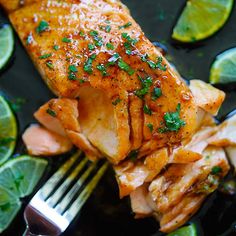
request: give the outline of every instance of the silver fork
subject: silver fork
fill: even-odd
[[[90,195],[105,172],[108,166],[107,162],[105,163],[98,169],[98,162],[92,163],[85,157],[81,158],[82,154],[80,151],[75,154],[63,165],[59,169],[44,185],[35,195],[27,206],[24,212],[24,216],[27,226],[24,236],[36,236],[41,235],[56,236],[64,232],[76,216]],[[79,158],[82,160],[78,163]],[[76,177],[79,179],[75,182]]]

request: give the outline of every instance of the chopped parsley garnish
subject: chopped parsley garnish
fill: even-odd
[[[27,37],[26,41],[26,45],[28,45],[32,43],[33,42],[33,38],[32,34],[29,34]]]
[[[121,26],[119,26],[119,29],[124,29],[129,27],[133,24],[130,22],[126,23],[125,25]]]
[[[150,87],[153,83],[152,78],[150,77],[148,77],[144,79],[139,76],[139,78],[141,82],[142,88],[138,90],[135,91],[135,95],[142,99],[143,99],[145,95],[149,92]]]
[[[112,50],[114,50],[114,45],[111,43],[107,43],[106,45],[107,49]]]
[[[46,66],[51,69],[54,69],[54,66],[51,61],[47,61],[49,62],[46,62]]]
[[[53,49],[57,51],[58,49],[59,51],[59,46],[58,45],[54,45],[53,48]]]
[[[180,103],[177,105],[176,112],[169,112],[165,113],[164,117],[165,125],[165,126],[159,129],[159,132],[162,133],[174,131],[175,132],[179,131],[181,127],[185,126],[186,124],[186,122],[185,121],[180,119],[180,111],[181,107]]]
[[[133,48],[138,41],[137,39],[133,39],[126,33],[122,33],[122,38],[127,40],[126,41],[124,44],[124,46],[126,50],[126,54],[131,55],[132,53],[132,46]]]
[[[162,65],[163,59],[162,57],[158,57],[157,60],[157,62],[156,63],[150,60],[147,59],[149,58],[147,54],[145,54],[141,56],[141,60],[144,62],[148,62],[146,63],[148,64],[150,68],[155,69],[159,69],[163,71],[166,71],[167,67],[166,69],[166,65]]]
[[[40,56],[39,55],[39,59],[44,59],[48,58],[52,56],[52,53],[48,53],[50,54],[44,54]]]
[[[98,36],[98,32],[96,31],[90,31],[90,33],[89,33],[93,38],[96,46],[101,47],[103,44],[102,37],[100,37]]]
[[[111,30],[111,27],[112,26],[108,25],[105,27],[105,30],[108,34]]]
[[[1,138],[0,141],[0,146],[2,146],[7,145],[16,140],[15,138],[9,137],[4,137],[6,138]]]
[[[118,61],[118,65],[120,69],[124,70],[126,72],[130,75],[133,75],[135,72],[127,63],[120,58]]]
[[[68,79],[73,81],[76,80],[77,80],[77,78],[74,72],[69,72],[68,77]]]
[[[152,100],[155,101],[160,97],[162,96],[162,90],[159,88],[154,88],[152,92]]]
[[[222,172],[222,168],[219,166],[214,166],[211,171],[211,174],[216,175],[217,175]]]
[[[107,73],[106,68],[103,64],[99,64],[98,66],[97,64],[97,69],[101,72],[103,76],[107,76]]]
[[[76,72],[74,73],[78,72],[78,70],[75,65],[69,65],[69,68],[68,68],[70,72]]]
[[[79,34],[82,38],[83,37],[85,36],[84,32],[80,31]]]
[[[138,150],[133,150],[129,153],[128,158],[129,160],[134,162],[135,160],[136,162],[139,152]]]
[[[50,116],[55,117],[57,116],[56,112],[49,108],[45,111],[50,115]]]
[[[90,74],[92,74],[93,70],[92,68],[92,64],[96,57],[96,54],[94,54],[90,56],[84,64],[84,71]]]
[[[149,123],[147,125],[148,129],[149,127],[150,132],[153,132],[153,124]]]
[[[95,45],[93,44],[88,44],[88,49],[90,50],[94,50],[95,49]]]
[[[36,32],[39,34],[49,29],[49,25],[47,21],[42,20],[39,24],[37,28],[36,27]]]
[[[145,104],[143,108],[144,113],[151,116],[152,114],[152,110],[149,108],[147,104]]]
[[[117,53],[113,54],[113,56],[107,61],[109,62],[108,65],[115,65],[115,64],[118,60],[120,57],[121,56]]]
[[[115,106],[122,101],[120,100],[122,99],[118,98],[116,100],[111,103]]]
[[[69,68],[69,72],[68,76],[69,80],[77,80],[77,78],[75,74],[77,71],[78,73],[78,70],[75,65],[69,65],[68,70]]]
[[[8,102],[12,110],[14,110],[16,112],[20,111],[20,110],[22,106],[22,105],[26,103],[26,99],[22,98],[18,97],[20,98],[13,99],[15,100],[11,100],[9,101],[8,99]]]
[[[62,42],[67,43],[71,43],[72,41],[72,40],[66,37],[64,37],[63,39],[62,37]]]

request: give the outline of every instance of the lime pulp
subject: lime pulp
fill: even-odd
[[[0,98],[0,164],[1,164],[7,160],[12,154],[14,150],[16,142],[17,132],[17,125],[15,117],[9,105],[6,101],[1,95]]]
[[[0,69],[2,69],[6,64],[10,58],[13,52],[14,48],[14,38],[13,31],[10,25],[6,24],[4,24],[0,29]]]
[[[227,50],[216,57],[216,59],[212,65],[210,72],[210,82],[213,84],[218,84],[216,83],[225,84],[235,82],[236,82],[236,48],[232,48],[232,49]]]

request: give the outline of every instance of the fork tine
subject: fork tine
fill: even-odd
[[[68,205],[79,190],[80,188],[89,176],[92,171],[97,167],[97,163],[96,162],[92,164],[84,173],[78,180],[62,200],[61,202],[57,204],[56,208],[55,208],[58,213],[62,214],[65,210]]]
[[[84,157],[77,167],[72,171],[70,175],[69,175],[52,195],[50,198],[48,198],[46,202],[47,202],[49,206],[53,207],[55,206],[66,191],[72,182],[84,167],[89,161],[87,157]]]
[[[108,162],[107,162],[103,164],[96,174],[84,189],[78,197],[73,203],[70,207],[63,215],[66,219],[70,222],[74,219],[84,204],[89,197],[92,192],[101,178],[108,167]]]
[[[55,188],[57,184],[61,181],[65,174],[72,166],[81,155],[83,153],[80,151],[78,151],[67,161],[60,167],[56,173],[51,176],[51,177],[44,185],[39,191],[38,194],[39,194],[44,198],[42,199],[46,199]]]

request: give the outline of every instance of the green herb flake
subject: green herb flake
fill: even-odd
[[[85,36],[85,33],[82,31],[80,31],[79,34],[82,38],[83,37]]]
[[[113,54],[114,55],[110,58],[109,58],[108,63],[109,67],[111,65],[115,65],[115,64],[118,60],[120,57],[121,56],[117,53]]]
[[[111,43],[107,43],[106,45],[107,49],[112,50],[114,50],[114,45]]]
[[[213,175],[217,175],[221,173],[222,172],[222,168],[219,166],[214,166],[211,171],[212,176]]]
[[[125,71],[126,72],[130,75],[133,75],[135,72],[127,63],[120,58],[118,61],[118,65],[120,69]]]
[[[185,121],[180,119],[180,111],[181,107],[180,103],[177,105],[176,112],[169,112],[165,113],[164,117],[165,125],[165,126],[159,129],[159,131],[160,133],[171,132],[173,131],[176,132],[180,130],[180,128],[186,125],[186,123]]]
[[[131,55],[132,53],[132,49],[138,41],[137,39],[134,39],[130,37],[127,33],[122,33],[122,38],[126,40],[126,43],[125,41],[124,46],[126,50],[126,54]]]
[[[19,112],[23,104],[24,105],[26,103],[26,99],[22,98],[16,98],[16,99],[9,101],[8,101],[10,106],[13,111],[18,112]]]
[[[130,22],[126,23],[125,25],[121,26],[119,26],[119,29],[124,29],[129,27],[132,26],[132,23]]]
[[[96,31],[90,31],[89,35],[90,33],[90,37],[91,35],[93,37],[95,44],[97,47],[101,47],[103,44],[102,38],[98,36],[98,32]]]
[[[150,77],[148,77],[144,79],[143,78],[139,76],[139,78],[141,82],[142,88],[138,90],[135,91],[135,95],[139,97],[141,99],[143,99],[145,95],[149,92],[150,88],[150,87],[153,83],[152,78]]]
[[[153,124],[149,123],[147,125],[148,129],[149,127],[150,132],[153,132]]]
[[[108,25],[105,27],[105,31],[108,33],[110,33],[111,29],[111,27],[112,26]]]
[[[49,62],[46,62],[46,66],[51,69],[54,69],[54,66],[51,61],[47,61]]]
[[[152,100],[155,101],[160,97],[162,96],[162,90],[159,88],[154,88],[152,92]]]
[[[69,72],[68,77],[68,79],[73,81],[77,80],[77,78],[74,72]]]
[[[46,21],[42,20],[39,24],[37,28],[36,27],[36,32],[39,34],[49,29],[49,23]]]
[[[88,74],[92,74],[93,70],[92,68],[92,64],[96,57],[96,54],[92,54],[94,55],[91,55],[91,58],[90,56],[84,64],[84,71],[88,73]]]
[[[116,100],[111,103],[115,106],[121,102],[122,100],[119,98],[116,99]]]
[[[107,76],[107,74],[106,67],[104,65],[100,64],[99,65],[98,64],[96,68],[102,73],[102,76]]]
[[[95,45],[93,44],[88,44],[88,49],[90,50],[94,50],[95,49]]]
[[[133,150],[129,153],[128,158],[129,160],[133,162],[135,162],[137,160],[139,152],[138,150]]]
[[[76,72],[74,73],[78,72],[78,70],[76,66],[74,65],[69,65],[69,68],[68,68],[70,72]]]
[[[62,40],[62,42],[67,43],[71,43],[72,41],[72,40],[66,37],[63,37]]]
[[[39,59],[46,59],[52,56],[52,53],[47,53],[49,54],[44,54],[40,56],[39,55]]]
[[[152,110],[149,108],[147,104],[145,104],[143,108],[144,113],[151,116],[152,114]]]
[[[59,46],[58,45],[54,45],[53,48],[56,52],[57,51],[59,50]]]
[[[56,112],[49,108],[46,110],[47,114],[48,114],[53,117],[56,117],[57,116]]]

